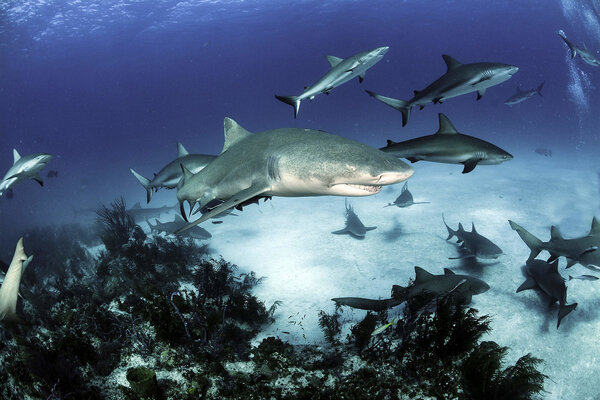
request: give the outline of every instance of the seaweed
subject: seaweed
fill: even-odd
[[[341,325],[339,319],[339,315],[337,312],[333,314],[328,314],[321,310],[319,313],[319,325],[325,336],[325,340],[331,345],[336,345],[340,343],[338,337],[341,331]]]
[[[368,345],[371,339],[371,334],[375,329],[377,325],[379,319],[376,314],[368,311],[362,321],[355,325],[351,327],[351,332],[348,336],[348,342],[355,345],[360,352]]]
[[[97,217],[96,219],[100,232],[100,237],[107,250],[110,254],[116,254],[120,253],[122,246],[126,244],[133,235],[136,225],[134,220],[126,211],[126,204],[124,198],[120,197],[112,201],[109,207],[102,205],[96,212]]]

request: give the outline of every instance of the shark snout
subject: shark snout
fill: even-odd
[[[380,174],[375,184],[380,185],[388,185],[398,183],[406,180],[412,176],[414,170],[411,168],[404,171],[398,172],[389,172]]]
[[[508,67],[507,65],[507,74],[511,75],[511,76],[515,74],[519,71],[519,68],[516,66],[509,65]]]
[[[389,49],[389,46],[384,46],[377,48],[376,51],[379,56],[382,56],[386,54]]]

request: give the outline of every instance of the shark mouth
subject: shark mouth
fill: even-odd
[[[380,192],[383,186],[366,185],[350,184],[348,183],[344,185],[363,191],[365,191],[371,193],[376,194]]]

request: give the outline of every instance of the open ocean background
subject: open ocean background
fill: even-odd
[[[305,332],[291,332],[291,342],[319,341],[316,311],[333,305],[329,298],[339,296],[386,297],[392,284],[406,284],[417,264],[438,274],[456,252],[444,241],[446,233],[440,217],[444,211],[451,227],[475,221],[478,231],[499,244],[507,255],[500,264],[482,272],[462,263],[458,268],[487,279],[493,290],[474,299],[475,306],[495,319],[493,338],[513,349],[512,361],[528,351],[546,360],[548,398],[591,399],[598,395],[600,295],[594,282],[576,281],[568,296],[580,306],[555,330],[555,311],[549,313],[536,297],[513,293],[523,280],[519,270],[529,251],[505,221],[512,218],[543,240],[548,240],[550,224],[558,224],[568,238],[586,234],[600,204],[598,185],[600,69],[571,56],[557,32],[560,28],[577,47],[586,46],[600,57],[600,2],[588,0],[460,1],[265,1],[98,1],[6,1],[0,2],[0,174],[11,167],[14,147],[23,155],[48,151],[55,156],[43,172],[44,188],[31,180],[14,187],[14,198],[0,197],[0,258],[9,262],[16,239],[32,227],[78,222],[91,223],[94,216],[79,217],[72,210],[93,208],[123,195],[129,205],[145,202],[145,192],[128,170],[132,168],[148,178],[177,156],[176,141],[181,141],[190,153],[219,154],[223,144],[223,117],[231,117],[251,132],[287,127],[321,129],[380,148],[389,139],[399,141],[436,132],[439,112],[445,113],[460,132],[490,141],[514,155],[515,159],[499,166],[478,166],[471,174],[461,175],[462,166],[418,162],[409,184],[417,201],[431,201],[432,205],[396,214],[381,207],[395,198],[401,187],[385,188],[379,196],[351,200],[365,225],[379,225],[361,244],[328,233],[343,226],[343,198],[281,199],[249,208],[218,226],[204,225],[213,235],[210,244],[216,254],[269,278],[258,293],[268,300],[286,299],[281,318],[310,309]],[[447,71],[441,54],[447,54],[464,63],[491,61],[519,66],[519,72],[508,81],[489,89],[479,102],[474,93],[413,110],[408,125],[402,128],[400,113],[370,98],[363,89],[406,100]],[[296,120],[291,107],[276,100],[273,94],[297,95],[327,72],[326,54],[342,58],[380,46],[391,47],[384,59],[369,70],[362,85],[356,79],[302,104]],[[502,103],[520,87],[525,90],[535,88],[544,81],[543,95],[510,107]],[[150,206],[175,205],[175,191],[162,190],[154,195]],[[535,148],[551,149],[552,158],[534,153]],[[49,170],[59,171],[57,178],[45,178]],[[318,286],[331,281],[340,287]],[[578,266],[580,275],[590,272]]]

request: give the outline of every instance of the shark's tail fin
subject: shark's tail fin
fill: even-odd
[[[576,309],[578,303],[574,303],[570,305],[561,305],[559,309],[558,315],[557,328],[558,329],[563,318],[567,315],[572,311]]]
[[[130,168],[130,171],[134,176],[146,190],[147,198],[147,203],[149,203],[151,199],[152,195],[152,191],[151,184],[150,180],[137,173],[137,172]]]
[[[298,96],[283,96],[275,95],[275,99],[276,98],[281,101],[294,107],[294,118],[296,118],[299,111],[300,104],[301,100]]]
[[[567,45],[569,48],[571,52],[571,57],[573,60],[576,56],[577,54],[577,49],[566,37],[563,31],[561,30],[560,29],[557,33],[563,40]]]
[[[380,95],[368,90],[366,91],[370,96],[395,109],[402,113],[402,126],[406,125],[409,119],[411,107],[409,102],[401,100]]]
[[[539,239],[517,224],[513,221],[509,220],[509,223],[512,229],[516,231],[524,242],[530,249],[531,251],[529,256],[528,261],[533,260],[542,250],[543,242]]]
[[[541,91],[543,87],[545,82],[542,82],[538,87],[536,90],[536,93],[540,96],[542,96],[542,92]]]
[[[448,240],[450,239],[457,234],[458,231],[452,230],[447,224],[445,220],[444,214],[442,212],[442,218],[445,225],[448,231],[448,235],[449,235],[446,240]],[[459,225],[459,229],[460,227],[462,225]]]

